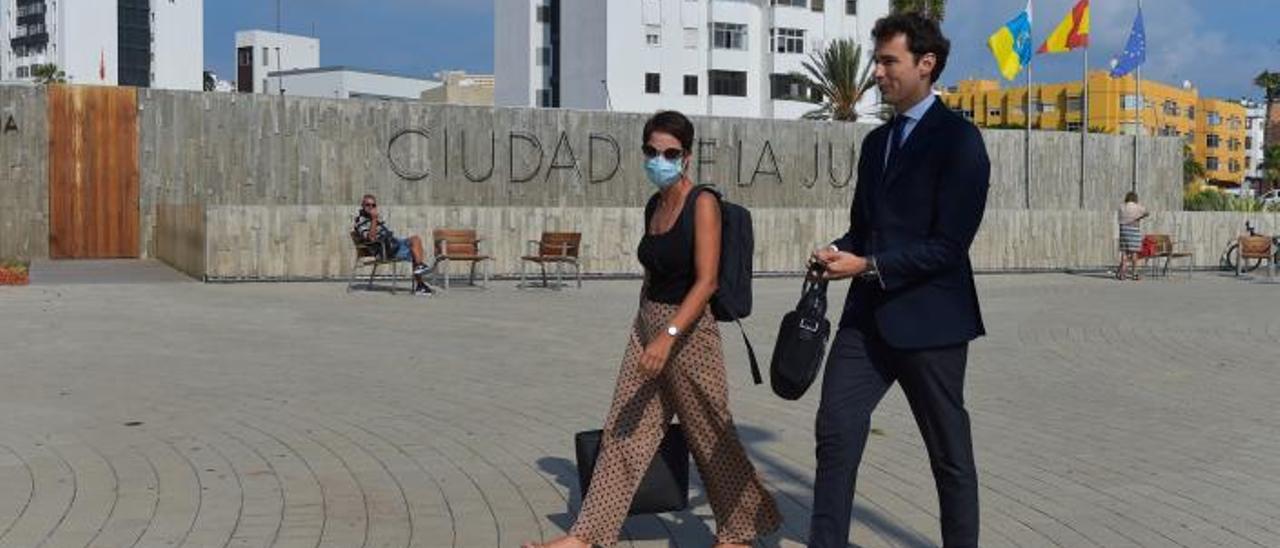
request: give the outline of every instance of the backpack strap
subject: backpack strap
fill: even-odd
[[[762,378],[754,349],[748,338],[744,328],[739,319],[735,318],[735,322],[738,326],[747,349],[750,364],[751,372],[754,384],[758,385],[762,384]]]

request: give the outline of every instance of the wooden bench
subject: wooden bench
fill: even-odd
[[[476,286],[476,270],[480,268],[486,287],[489,280],[489,272],[484,268],[484,263],[492,261],[491,257],[480,252],[480,242],[484,240],[479,238],[475,230],[467,229],[438,229],[433,231],[433,249],[435,256],[435,269],[438,277],[443,277],[443,285],[446,290],[450,288],[450,279],[449,264],[453,262],[460,262],[469,263],[469,284]]]
[[[1266,260],[1268,264],[1268,280],[1273,280],[1276,268],[1275,259],[1275,252],[1272,239],[1268,236],[1259,235],[1257,236],[1242,236],[1238,238],[1239,248],[1239,258],[1236,262],[1236,276],[1242,275],[1246,260]]]
[[[368,280],[367,290],[373,290],[373,285],[379,266],[386,265],[391,265],[392,271],[391,278],[392,282],[391,293],[395,294],[399,278],[399,265],[403,263],[408,265],[409,261],[397,259],[387,247],[383,241],[368,241],[359,232],[351,231],[350,236],[355,247],[356,255],[351,276],[347,288],[348,293],[353,290],[361,267],[372,267]]]
[[[1179,249],[1170,235],[1153,233],[1144,236],[1153,242],[1153,248],[1151,254],[1142,257],[1149,267],[1152,260],[1165,259],[1161,268],[1161,274],[1167,276],[1169,271],[1171,261],[1175,259],[1186,259],[1188,278],[1191,274],[1193,262],[1191,252],[1184,249]]]
[[[540,267],[541,273],[542,287],[551,288],[547,273],[547,265],[554,265],[556,272],[556,289],[563,287],[563,267],[567,265],[573,268],[578,289],[582,287],[580,256],[581,242],[581,232],[543,232],[539,240],[529,240],[531,254],[521,257],[520,283],[518,287],[529,287],[526,278],[526,263],[535,263]]]

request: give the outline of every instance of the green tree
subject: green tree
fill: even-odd
[[[893,13],[917,12],[925,17],[941,23],[945,16],[946,0],[891,0],[891,5]]]
[[[861,47],[853,39],[841,38],[833,41],[823,51],[811,53],[809,60],[802,63],[806,73],[792,73],[793,77],[799,79],[816,92],[816,96],[811,99],[813,103],[820,103],[821,107],[805,114],[804,119],[847,121],[856,121],[858,117],[856,106],[866,92],[875,85],[872,62],[863,63]]]
[[[33,78],[41,85],[58,84],[66,83],[66,74],[55,64],[37,64],[32,67],[31,72]]]
[[[1266,106],[1266,119],[1263,124],[1267,124],[1266,136],[1268,140],[1273,140],[1280,139],[1280,131],[1271,125],[1276,118],[1276,114],[1274,110],[1280,102],[1280,72],[1274,72],[1265,70],[1256,76],[1253,83],[1264,91]]]
[[[1264,149],[1263,161],[1258,166],[1263,176],[1263,179],[1268,181],[1274,186],[1280,184],[1280,145],[1271,145]]]
[[[1183,167],[1184,185],[1188,185],[1203,179],[1206,175],[1206,170],[1204,166],[1198,162],[1190,145],[1184,145],[1184,156]]]

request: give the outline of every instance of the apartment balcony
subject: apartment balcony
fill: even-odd
[[[47,45],[49,41],[49,36],[47,32],[40,32],[11,39],[10,43],[12,48],[24,47],[42,45]]]

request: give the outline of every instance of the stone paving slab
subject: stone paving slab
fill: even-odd
[[[84,263],[35,269],[35,285],[0,290],[0,548],[115,546],[268,547],[509,547],[562,533],[579,506],[572,433],[600,427],[640,287],[636,281],[590,281],[583,290],[519,290],[501,281],[488,290],[456,289],[434,299],[345,291],[340,284],[173,284],[181,275],[111,276],[121,265]],[[1280,429],[1276,405],[1280,380],[1280,286],[1203,272],[1187,279],[1131,283],[1068,275],[981,276],[978,281],[991,334],[972,347],[967,393],[980,468],[984,546],[1280,546]],[[922,444],[900,390],[893,390],[877,411],[859,482],[851,543],[869,547],[938,545],[936,498]],[[814,462],[812,432],[817,393],[789,403],[751,384],[741,342],[725,330],[733,406],[742,439],[786,517],[785,528],[762,545],[801,546],[807,529]],[[697,480],[689,512],[628,519],[622,545],[699,547],[712,543],[714,522]],[[758,280],[756,313],[747,323],[757,350],[767,358],[778,319],[798,295],[798,279]],[[843,297],[843,285],[831,289],[834,303]]]

